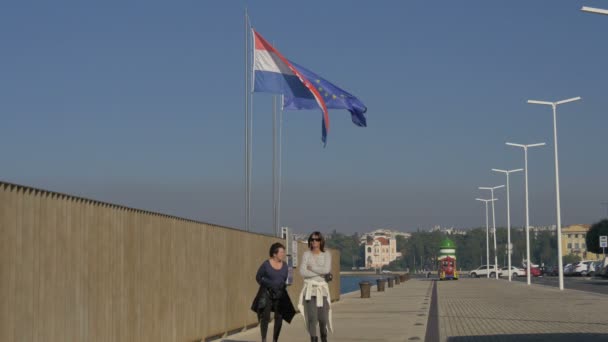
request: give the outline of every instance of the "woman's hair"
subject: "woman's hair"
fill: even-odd
[[[317,236],[320,240],[320,248],[321,252],[324,252],[325,240],[322,234],[318,231],[313,231],[315,232],[311,233],[308,239],[308,246],[312,251],[312,240],[314,236]]]
[[[282,244],[278,242],[273,244],[272,244],[269,251],[269,256],[272,257],[276,254],[278,253],[279,249],[281,249],[281,248],[285,250],[285,246]]]

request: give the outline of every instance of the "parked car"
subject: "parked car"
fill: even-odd
[[[543,275],[539,267],[534,267],[531,265],[530,269],[530,273],[532,277],[539,277]]]
[[[549,266],[545,267],[545,271],[544,274],[550,276],[558,276],[559,274],[559,268],[556,264],[556,266]]]
[[[482,265],[479,267],[469,272],[469,276],[475,278],[482,276],[485,277],[488,275],[488,269],[487,265]],[[496,275],[497,269],[495,265],[489,265],[489,272],[490,270],[489,276],[491,277],[495,277]]]
[[[572,275],[580,276],[584,276],[587,274],[589,266],[590,261],[583,260],[573,265]]]
[[[563,271],[564,276],[569,276],[573,275],[574,269],[574,265],[571,263],[569,263],[565,265]]]
[[[605,278],[608,277],[608,257],[601,259],[598,261],[598,265],[596,267],[596,276],[600,276]]]
[[[590,277],[591,277],[595,276],[598,272],[601,261],[591,261],[586,275]]]
[[[543,273],[540,268],[540,265],[532,263],[530,263],[530,272],[531,276],[536,277],[542,276],[544,274]],[[526,270],[527,272],[527,267],[526,260],[523,260],[522,263],[522,269]]]
[[[594,272],[594,261],[590,261],[590,260],[588,261],[581,261],[585,266],[580,267],[582,268],[582,269],[580,273],[581,276],[589,276],[591,272]]]
[[[512,277],[517,277],[526,276],[526,270],[515,266],[511,266],[511,271]],[[504,277],[508,278],[508,267],[504,267],[500,270],[499,277]]]

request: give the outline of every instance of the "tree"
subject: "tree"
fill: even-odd
[[[588,251],[590,252],[599,254],[603,252],[599,245],[599,236],[608,236],[608,219],[604,219],[592,225],[586,235],[586,246]]]
[[[563,263],[566,264],[571,264],[579,262],[581,260],[580,256],[573,254],[569,254],[563,257]]]
[[[556,239],[552,234],[552,232],[547,231],[542,231],[535,235],[532,245],[532,262],[540,264],[553,265],[557,263],[557,243]]]
[[[396,247],[397,251],[401,251],[405,249],[407,245],[407,240],[408,239],[401,235],[397,235],[399,236],[396,236]]]
[[[344,270],[360,265],[364,263],[361,256],[361,248],[359,240],[359,235],[355,233],[355,234],[349,236],[338,232],[334,230],[334,231],[326,237],[326,247],[334,249],[340,250],[340,268]]]

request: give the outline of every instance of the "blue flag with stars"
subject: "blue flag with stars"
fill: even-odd
[[[347,109],[351,114],[351,118],[354,124],[360,127],[367,127],[366,117],[364,115],[368,108],[356,97],[328,81],[311,71],[291,61],[290,61],[293,66],[317,89],[322,96],[328,109]],[[310,91],[304,91],[302,92],[294,92],[292,96],[285,96],[283,104],[284,109],[293,110],[303,110],[318,109],[319,105]],[[323,142],[326,143],[326,130],[325,123],[323,120]]]

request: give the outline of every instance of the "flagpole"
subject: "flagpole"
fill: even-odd
[[[250,231],[250,216],[249,204],[250,206],[249,197],[250,186],[249,169],[249,105],[248,101],[249,97],[249,60],[248,56],[249,50],[248,51],[249,30],[247,8],[245,8],[244,20],[245,32],[245,49],[244,53],[245,63],[245,124],[245,162],[244,160],[245,168],[245,225],[246,231]]]
[[[280,214],[281,212],[281,199],[282,177],[282,137],[283,115],[283,104],[284,102],[282,94],[280,98],[281,107],[279,113],[278,138],[278,179],[277,184],[278,182],[277,201],[277,219],[278,233],[280,236],[281,224]]]
[[[276,158],[277,154],[277,110],[276,105],[277,99],[276,95],[272,95],[273,113],[272,136],[273,145],[272,166],[272,192],[273,214],[273,227],[275,236],[279,236],[279,233],[277,223],[277,174],[278,176],[277,167],[277,162]]]
[[[275,236],[280,237],[281,235],[279,220],[279,203],[280,199],[279,192],[279,171],[280,159],[277,157],[278,153],[277,139],[278,131],[277,112],[277,103],[279,99],[278,95],[273,95],[273,124],[272,128],[273,150],[273,163],[272,167],[273,191],[272,197],[273,203],[273,227],[275,231]],[[272,44],[274,47],[274,42]]]
[[[253,33],[250,26],[249,28],[251,37],[250,52],[251,59],[249,60],[250,64],[250,72],[251,70],[250,79],[251,83],[249,105],[250,105],[249,112],[249,151],[248,149],[249,157],[249,163],[248,161],[249,169],[249,191],[248,195],[249,205],[249,223],[251,228],[252,204],[251,206],[252,192],[253,183],[252,185],[253,161],[253,108],[254,96],[253,98],[254,82],[253,57],[254,57],[253,51],[255,48],[254,44]],[[249,20],[249,25],[251,25],[250,22]]]

